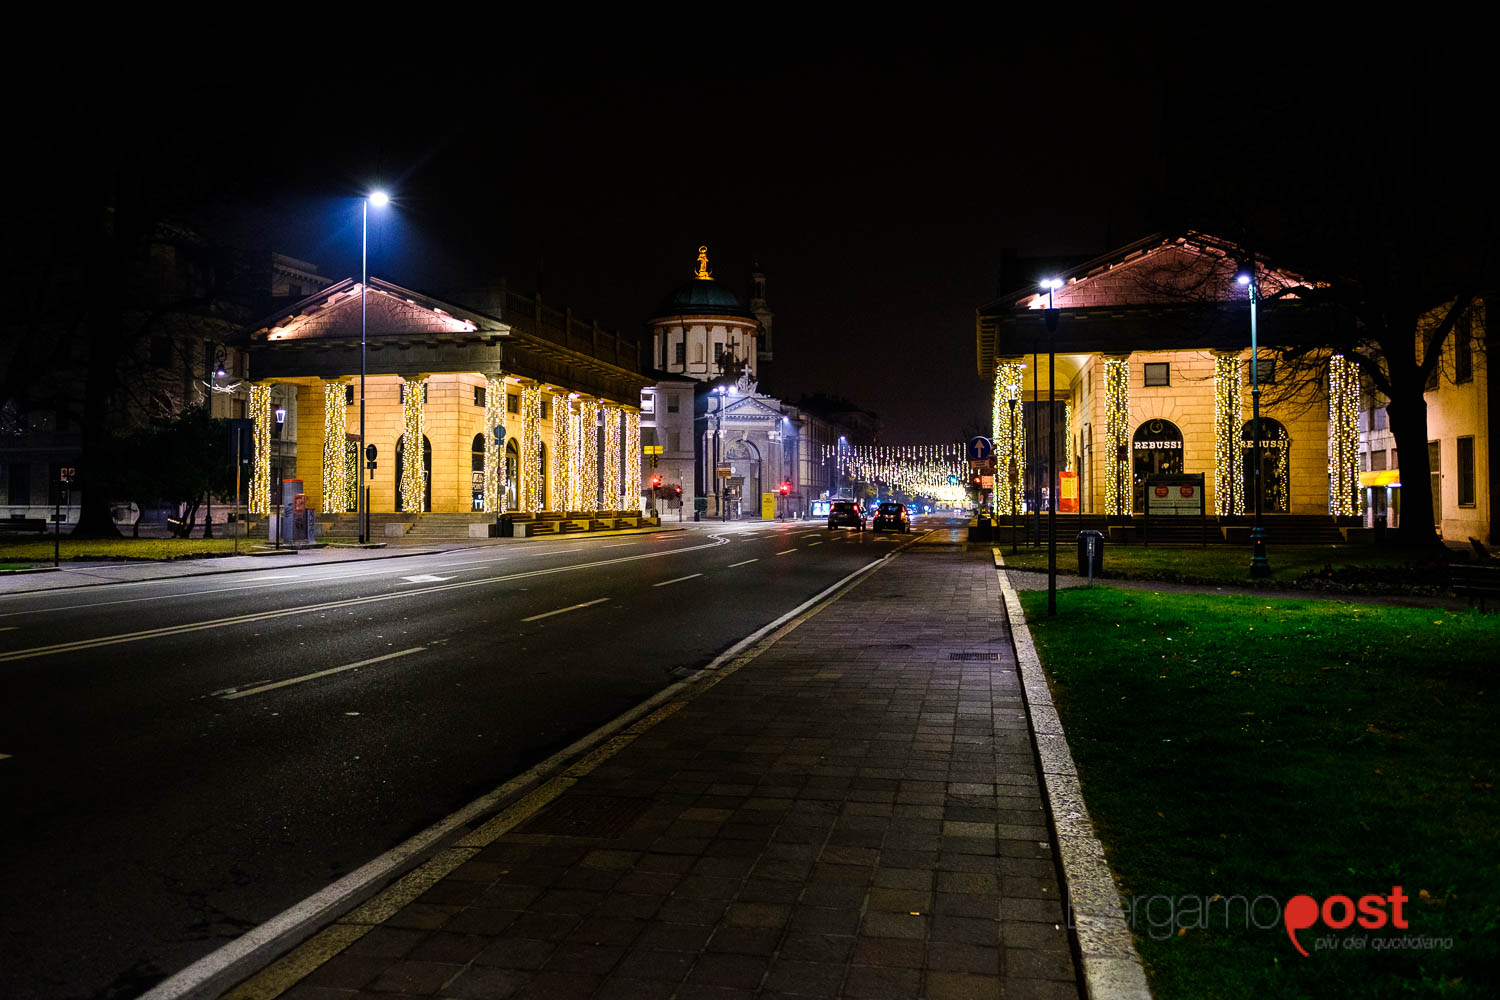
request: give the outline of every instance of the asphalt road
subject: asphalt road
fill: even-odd
[[[699,668],[732,644],[897,545],[901,537],[802,524],[690,525],[687,531],[647,536],[537,540],[395,559],[0,596],[0,756],[6,822],[0,835],[0,997],[131,997],[341,877],[668,685],[676,668]]]

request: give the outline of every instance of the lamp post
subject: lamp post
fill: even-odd
[[[1049,334],[1049,367],[1047,489],[1048,527],[1048,615],[1056,615],[1056,539],[1057,479],[1055,455],[1056,436],[1055,419],[1055,337],[1059,315],[1054,302],[1054,291],[1063,284],[1059,278],[1047,278],[1042,283],[1048,294],[1048,306],[1043,315]]]
[[[1265,577],[1270,575],[1262,518],[1263,472],[1262,468],[1258,372],[1258,337],[1257,322],[1258,300],[1255,278],[1255,265],[1253,257],[1244,271],[1237,276],[1238,283],[1247,287],[1249,304],[1251,347],[1252,445],[1254,501],[1254,519],[1251,533],[1252,553],[1250,572],[1251,577]]]
[[[359,544],[365,544],[368,540],[369,501],[365,450],[367,349],[366,292],[368,280],[367,252],[368,244],[368,217],[371,204],[380,209],[389,203],[389,197],[383,190],[375,190],[362,200],[362,266],[360,290],[361,312],[361,347],[359,439],[357,459],[359,474],[356,502],[356,513]]]
[[[721,433],[722,413],[726,391],[726,387],[720,385],[711,389],[717,401],[714,414],[715,420],[712,452],[713,468],[713,487],[715,499],[715,513],[721,516],[721,520],[727,520],[722,489],[718,472],[720,453],[719,445]]]
[[[1019,513],[1019,473],[1014,452],[1016,444],[1016,408],[1020,391],[1020,383],[1008,383],[1007,388],[1010,417],[1010,438],[1008,454],[1010,488],[1009,499],[1012,527],[1012,551],[1014,555],[1018,550],[1017,538]]]

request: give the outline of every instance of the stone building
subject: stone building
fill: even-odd
[[[364,441],[376,451],[368,508],[377,514],[475,512],[490,520],[503,512],[639,510],[639,402],[643,378],[637,342],[501,287],[479,308],[442,301],[372,277],[365,293],[354,278],[329,286],[256,324],[245,336],[255,452],[249,504],[251,513],[263,513],[276,501],[280,479],[299,479],[309,506],[330,514],[355,511],[359,437],[362,302],[365,328]],[[281,468],[273,468],[271,441],[277,427],[293,446],[282,449]]]
[[[1250,260],[1237,246],[1206,234],[1191,232],[1145,239],[1057,275],[1062,284],[1050,293],[1032,285],[978,308],[976,340],[979,374],[994,383],[993,431],[997,460],[993,506],[1003,514],[1040,506],[1040,484],[1047,482],[1044,437],[1035,432],[1051,418],[1059,427],[1058,471],[1076,477],[1078,512],[1122,517],[1141,514],[1146,509],[1148,481],[1164,476],[1203,475],[1205,512],[1225,519],[1243,516],[1254,508],[1255,481],[1250,382],[1250,312],[1247,289],[1235,280]],[[1255,265],[1258,308],[1262,511],[1272,514],[1355,516],[1361,508],[1357,453],[1358,367],[1319,345],[1339,342],[1345,319],[1296,297],[1306,278],[1260,261]],[[1283,359],[1296,354],[1297,379]],[[1049,349],[1056,352],[1053,372],[1047,371]],[[1071,484],[1063,480],[1060,492],[1066,502]]]

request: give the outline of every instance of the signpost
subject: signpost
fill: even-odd
[[[370,475],[366,477],[363,487],[363,503],[364,518],[363,531],[361,535],[361,544],[369,540],[370,502],[369,504],[370,492],[369,484],[377,467],[377,447],[373,444],[368,444],[365,450],[365,456],[367,463],[367,469]],[[503,427],[496,427],[497,440],[503,436]]]
[[[54,568],[58,567],[60,563],[60,534],[64,516],[61,511],[62,497],[67,487],[72,483],[76,473],[76,467],[61,467],[59,471],[59,480],[53,519],[54,523]]]

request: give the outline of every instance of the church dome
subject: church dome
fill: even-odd
[[[707,267],[706,247],[700,247],[698,272],[696,276],[678,287],[664,300],[653,315],[653,319],[664,318],[677,315],[718,315],[754,319],[754,315],[734,292],[711,277]]]

